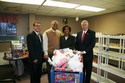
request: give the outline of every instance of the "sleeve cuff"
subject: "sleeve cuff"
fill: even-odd
[[[44,52],[44,55],[48,55],[48,52]]]
[[[86,51],[83,51],[84,54],[86,54]]]

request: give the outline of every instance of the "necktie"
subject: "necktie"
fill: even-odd
[[[39,33],[38,36],[41,43],[41,38]]]
[[[82,42],[83,42],[86,34],[85,31],[82,35],[82,39],[81,37]]]

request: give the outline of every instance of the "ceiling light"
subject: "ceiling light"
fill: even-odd
[[[2,0],[0,1],[7,2],[17,3],[26,4],[31,4],[36,5],[40,5],[45,1],[43,0]]]
[[[42,5],[49,6],[61,7],[68,8],[74,8],[80,5],[76,4],[66,3],[65,2],[53,1],[49,0],[47,1]]]
[[[99,12],[104,10],[106,9],[94,7],[88,6],[81,5],[83,6],[80,6],[74,9],[84,10],[88,11]]]

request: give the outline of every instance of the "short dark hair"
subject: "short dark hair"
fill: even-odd
[[[65,32],[63,31],[67,28],[65,27],[68,27],[70,33],[71,31],[71,27],[67,25],[65,25],[62,29],[63,34]]]
[[[37,23],[39,24],[41,22],[37,21],[34,23],[33,24],[34,27],[36,22]]]

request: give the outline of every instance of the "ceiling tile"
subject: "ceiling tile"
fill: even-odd
[[[22,4],[13,3],[1,2],[2,7],[3,6],[10,7],[18,6],[21,6]]]
[[[43,10],[46,11],[51,11],[55,9],[56,7],[44,6],[42,6],[37,10],[40,11],[38,10],[43,11]]]
[[[35,10],[39,8],[41,6],[37,5],[29,5],[23,4],[22,7],[22,9],[35,9]]]
[[[20,4],[14,3],[0,2],[0,12],[3,13],[16,13],[27,14],[32,13],[40,15],[46,15],[55,16],[70,17],[77,17],[75,16],[82,17],[86,17],[91,16],[104,14],[118,11],[125,10],[125,3],[124,3],[125,1],[123,0],[53,0],[55,1],[59,1],[71,3],[83,5],[93,6],[97,7],[106,8],[106,10],[105,11],[97,12],[84,11],[82,10],[72,9],[57,7],[46,6],[40,5],[41,6],[37,5],[30,5]]]
[[[85,4],[89,2],[90,1],[92,0],[67,0],[67,2],[77,4]]]

